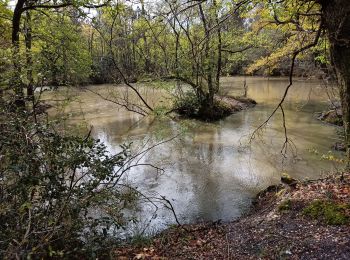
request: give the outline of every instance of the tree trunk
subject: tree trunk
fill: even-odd
[[[32,47],[32,43],[31,22],[31,16],[29,11],[26,12],[25,27],[25,40],[26,52],[26,56],[27,82],[28,80],[27,87],[27,97],[33,104],[34,102],[34,97],[33,76],[33,68],[32,53],[31,49]]]
[[[349,168],[350,156],[350,9],[349,0],[335,0],[331,1],[327,0],[321,0],[320,3],[322,7],[323,23],[327,31],[330,44],[330,52],[332,60],[337,76],[340,92],[340,96],[343,113],[343,118],[345,139],[345,143],[347,150],[348,166]]]
[[[147,74],[150,74],[152,70],[151,69],[151,62],[150,58],[151,54],[150,55],[150,50],[148,42],[146,35],[146,31],[142,31],[142,35],[141,33],[144,42],[145,60],[144,69]],[[146,13],[144,0],[142,0],[140,1],[141,5],[141,16],[144,20],[145,22],[147,18],[146,15],[147,15]]]
[[[13,88],[15,95],[15,104],[17,108],[23,108],[25,105],[24,97],[23,84],[21,78],[20,50],[19,34],[20,32],[20,22],[23,8],[26,0],[18,0],[13,13],[12,22],[12,55],[14,70],[12,75],[11,86]]]
[[[202,6],[202,4],[198,4],[199,10],[199,12],[203,25],[205,36],[205,46],[203,59],[204,63],[204,71],[203,69],[204,74],[203,77],[206,78],[207,83],[208,91],[205,96],[204,100],[202,100],[202,106],[201,110],[205,111],[205,113],[211,113],[211,112],[214,108],[214,91],[213,72],[213,61],[212,52],[210,49],[210,44],[211,40],[210,29],[209,31],[210,26],[205,16]]]
[[[217,26],[217,41],[218,39],[217,48],[217,64],[215,88],[215,92],[216,94],[219,90],[220,83],[220,79],[222,67],[222,43],[221,30],[219,22],[219,13],[217,5],[216,0],[214,0],[213,3],[213,4],[215,8],[215,26]]]

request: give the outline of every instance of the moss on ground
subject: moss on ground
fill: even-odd
[[[311,202],[308,206],[304,208],[303,213],[306,216],[308,216],[314,219],[322,220],[326,222],[327,224],[332,225],[341,225],[348,224],[350,220],[349,216],[346,213],[347,210],[350,209],[350,205],[342,203],[338,203],[330,201],[314,200],[316,201]]]

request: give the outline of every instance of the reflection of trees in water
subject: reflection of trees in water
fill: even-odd
[[[288,79],[284,78],[272,78],[267,80],[266,78],[253,77],[251,78],[247,77],[247,85],[249,86],[248,93],[248,97],[252,98],[260,102],[270,102],[275,100],[279,100],[283,95],[285,88],[288,83]],[[299,81],[295,80],[292,88],[287,98],[287,102],[294,102],[321,101],[327,100],[327,94],[322,88],[323,82],[319,80]],[[236,77],[234,78],[225,78],[225,82],[223,85],[224,91],[234,90],[238,88],[242,89],[244,82],[244,77]]]
[[[279,151],[276,147],[280,148],[281,115],[276,116],[270,123],[268,130],[264,135],[265,143],[258,142],[252,146],[252,150],[240,152],[238,148],[240,138],[247,133],[271,112],[271,105],[276,101],[267,99],[266,104],[261,104],[251,110],[235,114],[218,123],[209,124],[193,121],[181,137],[171,142],[157,148],[144,157],[145,162],[149,161],[165,168],[166,174],[156,176],[154,171],[144,168],[137,171],[133,180],[143,188],[167,196],[172,202],[178,214],[185,216],[192,221],[199,216],[208,219],[212,219],[236,216],[254,195],[258,190],[278,181],[280,172],[282,168]],[[136,144],[143,145],[149,139],[149,144],[171,137],[183,130],[179,123],[171,120],[161,120],[148,117],[139,121],[139,117],[116,110],[114,114],[110,111],[101,115],[92,113],[88,119],[94,126],[95,133],[103,133],[102,138],[113,150],[121,143],[133,140]],[[317,144],[326,145],[330,142],[324,137],[330,131],[328,127],[313,123],[312,115],[308,112],[300,112],[286,108],[287,122],[290,133],[300,147],[302,152],[305,145]],[[278,88],[283,91],[283,80],[275,82],[268,87],[266,81],[252,79],[256,84],[247,83],[249,86],[248,97],[253,90],[265,97],[277,94],[273,91]],[[311,175],[318,171],[318,164],[314,165],[317,169],[312,168],[304,163],[299,161],[289,163],[286,167],[293,170],[293,176],[306,171]],[[90,107],[89,111],[105,109],[103,105],[96,103],[95,108]],[[169,216],[168,220],[172,220],[171,216],[165,209],[158,213]]]
[[[219,176],[216,174],[218,170],[213,168],[214,160],[221,156],[217,153],[218,151],[218,146],[219,146],[216,142],[218,139],[217,135],[219,131],[217,128],[212,128],[209,135],[207,129],[206,134],[206,143],[202,144],[194,145],[192,144],[193,149],[196,153],[196,157],[199,163],[200,168],[198,169],[197,173],[190,175],[192,179],[191,183],[193,184],[193,192],[196,198],[196,202],[198,205],[198,214],[206,220],[212,220],[217,219],[220,214],[220,198],[221,183]]]

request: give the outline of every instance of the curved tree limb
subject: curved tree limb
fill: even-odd
[[[250,144],[255,137],[258,131],[265,127],[270,120],[280,108],[282,114],[284,133],[285,137],[285,141],[282,148],[281,153],[285,156],[286,151],[287,149],[287,145],[290,141],[287,134],[287,130],[285,122],[285,114],[282,106],[286,98],[290,88],[293,84],[293,76],[296,58],[300,53],[317,45],[318,42],[320,38],[323,28],[322,22],[321,22],[318,29],[317,33],[313,42],[293,52],[289,74],[289,84],[288,84],[280,101],[267,119],[255,129],[251,135],[250,140]]]

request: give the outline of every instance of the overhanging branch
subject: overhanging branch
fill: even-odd
[[[313,42],[293,52],[289,74],[289,83],[286,88],[281,100],[280,101],[267,119],[260,125],[254,130],[250,138],[250,143],[255,137],[258,131],[265,127],[270,120],[280,108],[283,118],[283,125],[284,129],[285,141],[281,151],[282,154],[285,155],[287,149],[287,145],[290,141],[287,134],[287,130],[285,122],[285,114],[282,106],[286,98],[290,88],[293,84],[293,76],[296,58],[300,53],[317,45],[318,42],[320,38],[323,27],[322,22],[321,22],[318,29],[317,33]]]

